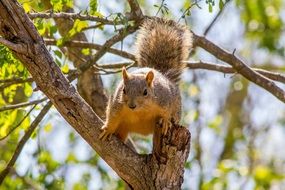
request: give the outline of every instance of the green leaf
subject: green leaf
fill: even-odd
[[[76,183],[74,184],[72,189],[75,190],[87,190],[88,189],[84,184],[78,183]]]
[[[53,10],[57,12],[62,11],[63,7],[63,1],[61,0],[50,0],[53,7]]]
[[[73,0],[65,0],[65,3],[67,7],[73,8]]]
[[[97,12],[98,3],[97,0],[90,0],[89,4],[90,6],[90,14],[93,15]]]
[[[190,85],[188,89],[188,92],[189,96],[194,97],[198,95],[199,93],[199,89],[197,85],[191,84]]]
[[[62,72],[65,73],[65,74],[69,72],[69,69],[68,64],[64,64],[63,67],[61,67]]]
[[[44,131],[48,133],[49,132],[52,130],[52,126],[51,123],[48,123],[48,124],[44,126]]]
[[[25,83],[24,86],[24,92],[27,97],[30,97],[32,95],[33,91],[32,87],[29,83]]]
[[[224,4],[223,0],[219,0],[219,6],[220,10],[223,9],[224,5]]]
[[[209,12],[212,13],[213,9],[212,3],[211,5],[209,2],[208,6]]]
[[[72,37],[73,36],[77,33],[81,32],[84,28],[88,27],[88,22],[86,21],[75,20],[73,27],[69,32],[68,35],[68,37]]]
[[[89,48],[85,48],[81,50],[82,54],[85,55],[90,55],[91,52]]]
[[[62,61],[57,58],[55,58],[55,61],[58,66],[61,66],[62,63],[60,62]]]
[[[66,160],[67,163],[74,163],[78,162],[77,158],[76,157],[73,153],[69,153]]]
[[[31,10],[31,8],[29,4],[27,3],[23,3],[22,5],[25,11],[26,12],[30,12]]]
[[[62,52],[58,50],[55,50],[54,52],[56,56],[60,58],[61,60],[62,56]]]
[[[65,41],[65,39],[63,38],[61,38],[57,40],[56,43],[57,46],[62,46]]]
[[[223,117],[221,115],[217,115],[214,119],[215,120],[212,120],[209,124],[209,128],[210,128],[214,129],[218,134],[221,130],[220,125],[221,125],[223,121]]]
[[[256,180],[265,181],[266,181],[270,180],[271,174],[272,176],[271,171],[271,169],[266,166],[258,165],[260,166],[257,166],[254,170],[254,176]]]
[[[34,130],[31,136],[32,139],[35,139],[36,138],[38,134],[37,130]]]

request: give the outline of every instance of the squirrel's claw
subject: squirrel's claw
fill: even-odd
[[[99,136],[99,139],[103,141],[105,141],[108,137],[109,136],[111,135],[109,134],[108,134],[106,130],[104,130],[104,132],[103,130]]]
[[[164,118],[162,118],[159,120],[159,124],[162,125],[162,134],[165,135],[166,135],[167,132],[171,126],[171,122]]]
[[[112,133],[108,131],[106,127],[104,126],[100,129],[103,130],[99,136],[99,139],[103,141],[106,141],[104,140],[109,139]]]

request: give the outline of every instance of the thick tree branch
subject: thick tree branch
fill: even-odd
[[[199,36],[193,33],[194,41],[195,46],[198,46],[204,49],[219,59],[231,65],[236,71],[247,79],[256,84],[260,86],[269,92],[283,102],[285,102],[285,92],[272,81],[268,79],[259,73],[253,70],[247,65],[242,61],[235,56],[234,53],[229,53],[205,38],[201,36]]]
[[[51,107],[52,105],[51,101],[50,103],[49,101],[44,107],[39,114],[32,123],[31,125],[25,133],[24,135],[19,142],[11,159],[8,163],[6,167],[1,171],[0,176],[0,186],[13,167],[23,148],[26,143],[31,136],[35,129],[42,120]]]

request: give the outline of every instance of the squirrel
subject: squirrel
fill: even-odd
[[[162,125],[162,134],[166,134],[172,122],[179,123],[181,116],[181,98],[180,91],[178,87],[178,83],[181,75],[186,65],[182,61],[187,59],[192,47],[192,35],[189,29],[184,25],[179,24],[173,21],[155,17],[146,19],[143,23],[138,33],[136,45],[138,50],[136,54],[136,60],[140,68],[131,73],[127,72],[125,67],[122,68],[122,80],[117,87],[114,95],[110,97],[106,112],[106,120],[101,130],[100,139],[104,140],[112,134],[116,134],[122,141],[126,141],[129,133],[136,133],[144,135],[152,134],[158,123]]]

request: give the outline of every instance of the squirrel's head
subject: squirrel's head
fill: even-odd
[[[149,71],[145,74],[132,74],[128,73],[124,66],[122,72],[123,77],[122,94],[122,101],[125,103],[127,107],[133,110],[140,110],[140,108],[147,108],[149,103],[151,103],[153,95],[153,86],[154,72],[151,70]]]

